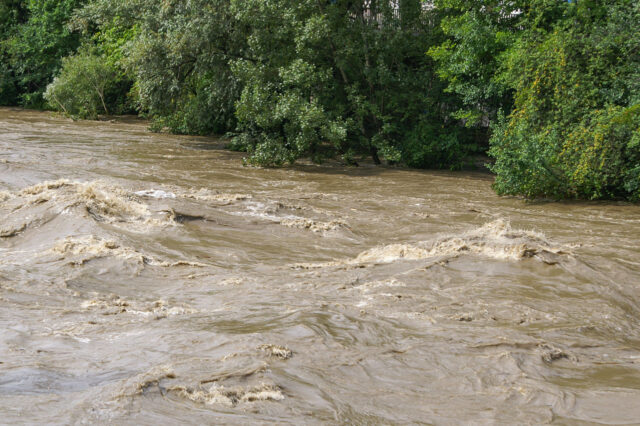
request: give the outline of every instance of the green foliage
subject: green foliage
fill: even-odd
[[[232,9],[237,19],[250,30],[247,57],[234,60],[232,70],[243,86],[241,95],[236,105],[236,114],[242,134],[238,139],[251,154],[249,162],[260,165],[275,166],[293,162],[302,155],[309,154],[313,155],[320,150],[324,144],[338,149],[346,139],[347,124],[328,104],[335,93],[331,64],[327,64],[326,47],[321,46],[330,34],[329,22],[315,1],[280,1],[269,3],[256,0],[240,0],[232,2]]]
[[[459,96],[463,106],[452,113],[453,117],[463,121],[465,126],[486,128],[490,121],[495,120],[498,109],[511,109],[511,92],[495,72],[499,66],[502,53],[514,43],[517,38],[516,32],[522,27],[523,12],[531,2],[522,0],[506,2],[498,0],[438,0],[434,2],[444,15],[441,26],[447,37],[441,44],[430,47],[428,54],[437,62],[437,74],[449,84],[446,90]]]
[[[26,106],[38,107],[43,105],[42,95],[48,83],[60,68],[62,57],[72,52],[78,47],[80,40],[79,34],[72,32],[66,24],[75,8],[82,4],[82,0],[26,0],[24,1],[10,1],[4,4],[0,14],[9,17],[0,33],[2,37],[0,44],[0,55],[3,59],[2,63],[3,75],[0,85],[3,91],[0,95],[3,103],[19,103]]]
[[[5,0],[0,3],[0,105],[9,105],[17,103],[19,93],[16,84],[16,78],[10,64],[9,47],[9,41],[16,31],[19,24],[23,22],[26,17],[26,6],[23,1],[15,0]]]
[[[381,156],[391,163],[402,161],[416,167],[458,167],[475,145],[463,143],[456,121],[448,119],[448,111],[456,106],[457,100],[443,93],[444,86],[434,73],[431,61],[424,53],[440,39],[438,12],[423,7],[418,0],[401,2],[399,7],[388,1],[357,2],[345,1],[330,2],[281,0],[266,2],[258,0],[233,0],[232,5],[236,18],[249,29],[248,57],[233,61],[233,72],[243,85],[242,94],[236,106],[241,135],[238,140],[253,154],[249,161],[255,164],[278,165],[306,155],[320,159],[318,153],[339,154],[351,159],[353,152],[368,152],[376,163]]]
[[[110,114],[106,97],[110,90],[116,86],[117,72],[104,56],[100,56],[86,48],[73,55],[62,59],[62,69],[60,73],[48,86],[44,96],[51,107],[74,117],[96,119],[99,113]]]
[[[627,108],[611,106],[604,110],[595,110],[574,130],[566,136],[558,160],[565,173],[569,195],[582,198],[610,198],[623,197],[640,201],[640,104]]]
[[[494,158],[495,188],[500,194],[520,194],[528,197],[613,198],[640,199],[639,113],[640,97],[640,3],[633,0],[441,0],[430,2],[415,0],[72,0],[5,0],[0,3],[0,105],[18,104],[42,108],[44,88],[49,106],[76,117],[93,118],[102,113],[137,112],[152,119],[152,130],[194,134],[227,133],[233,137],[229,148],[248,152],[248,164],[279,167],[306,156],[315,161],[338,156],[349,165],[368,154],[374,161],[418,167],[461,168],[469,155],[486,148]]]
[[[133,91],[139,110],[144,112],[154,121],[153,128],[159,130],[166,128],[174,132],[199,134],[222,133],[235,128],[234,103],[239,95],[239,85],[231,73],[229,63],[232,58],[242,57],[245,40],[244,34],[231,15],[228,1],[222,0],[165,1],[145,0],[94,0],[78,13],[77,20],[89,28],[93,25],[99,28],[94,39],[104,46],[106,54],[126,71],[126,75],[135,82]]]
[[[565,4],[561,7],[532,9],[526,18],[527,30],[502,58],[501,78],[515,90],[515,109],[495,125],[490,154],[497,159],[492,169],[497,175],[495,187],[500,194],[520,194],[530,197],[626,198],[637,199],[638,135],[637,107],[640,94],[638,83],[640,60],[640,5],[627,1],[590,2],[582,1],[575,4]]]

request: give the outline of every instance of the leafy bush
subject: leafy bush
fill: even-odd
[[[70,29],[67,24],[74,10],[82,4],[84,0],[5,0],[0,7],[0,29],[0,59],[4,63],[0,68],[4,68],[0,77],[0,86],[6,86],[3,90],[6,94],[0,94],[0,103],[7,103],[1,99],[10,96],[7,101],[29,107],[44,107],[42,95],[47,85],[58,71],[63,57],[73,52],[80,44],[80,34]],[[9,27],[2,30],[3,26]]]
[[[419,0],[404,1],[399,3],[384,1],[364,2],[300,0],[280,0],[272,2],[257,0],[234,0],[232,6],[237,20],[248,28],[247,58],[235,60],[231,69],[244,88],[236,105],[239,131],[250,137],[242,137],[252,155],[250,163],[276,165],[304,156],[321,159],[322,155],[338,154],[353,163],[353,153],[368,153],[375,162],[385,159],[390,163],[404,162],[415,167],[449,167],[459,165],[474,145],[458,142],[458,123],[449,118],[449,111],[460,105],[455,98],[443,93],[445,86],[434,73],[432,60],[424,53],[441,38],[438,12],[422,6]]]
[[[175,133],[201,134],[222,133],[236,129],[235,104],[240,94],[240,85],[231,72],[229,64],[232,59],[242,57],[246,38],[243,27],[231,16],[229,0],[194,0],[187,2],[158,2],[154,0],[125,0],[114,5],[113,0],[96,0],[82,12],[82,16],[99,16],[102,30],[106,32],[115,25],[132,27],[132,38],[120,49],[126,53],[121,61],[131,77],[135,80],[138,106],[154,122],[153,128],[159,130],[166,128]]]
[[[621,197],[640,200],[640,182],[638,174],[640,170],[640,104],[627,108],[612,106],[602,110],[596,110],[565,138],[561,152],[558,157],[558,162],[565,172],[567,179],[568,195],[583,198],[612,198]]]
[[[528,197],[581,198],[638,198],[638,124],[640,49],[640,4],[623,0],[612,0],[603,2],[583,1],[550,8],[532,9],[526,19],[527,29],[518,40],[502,57],[500,78],[515,90],[515,106],[508,116],[503,116],[494,124],[490,153],[497,160],[491,169],[497,174],[495,188],[501,194],[520,194]]]
[[[137,112],[152,119],[152,130],[202,134],[234,132],[230,148],[248,152],[250,164],[280,167],[306,155],[315,161],[339,155],[348,165],[368,154],[375,163],[404,164],[414,167],[461,168],[469,155],[490,145],[489,154],[494,157],[495,189],[501,194],[518,194],[530,197],[611,198],[640,199],[640,178],[638,114],[640,98],[640,2],[632,0],[435,0],[431,3],[418,0],[189,0],[6,0],[0,3],[0,103],[40,107],[45,86],[48,105],[75,117],[94,118],[100,113]]]
[[[52,108],[62,111],[70,116],[82,118],[97,118],[99,113],[110,114],[109,110],[105,100],[106,92],[116,84],[116,72],[103,56],[98,56],[86,48],[76,54],[62,59],[62,69],[60,73],[47,87],[44,97]]]

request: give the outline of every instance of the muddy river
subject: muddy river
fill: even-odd
[[[146,123],[132,119],[113,122],[75,122],[41,113],[0,108],[0,423],[111,424],[511,424],[640,423],[640,207],[622,203],[530,203],[493,194],[489,174],[434,172],[381,168],[304,165],[277,170],[242,167],[242,154],[224,150],[220,140],[148,133]]]

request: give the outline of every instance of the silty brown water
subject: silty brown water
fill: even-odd
[[[148,133],[144,121],[74,122],[38,112],[4,109],[0,111],[0,406],[2,423],[223,424],[270,423],[316,424],[497,423],[635,423],[640,421],[640,207],[621,203],[531,203],[493,195],[490,175],[308,165],[278,170],[242,167],[241,154],[225,151],[218,140]]]

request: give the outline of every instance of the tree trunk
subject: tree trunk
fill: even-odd
[[[370,144],[370,152],[375,165],[380,165],[381,163],[381,161],[378,155],[378,149],[374,145]]]
[[[98,90],[98,94],[99,96],[103,107],[106,115],[109,115],[109,113],[104,100],[104,95],[102,91],[100,90]]]

